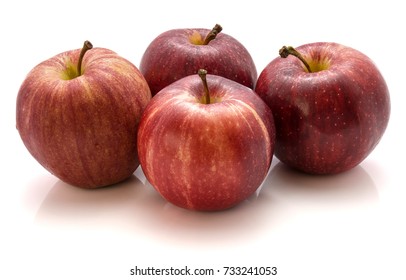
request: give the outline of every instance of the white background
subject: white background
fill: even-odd
[[[404,176],[405,78],[404,36],[405,16],[399,1],[262,1],[216,1],[206,0],[184,1],[66,1],[1,1],[0,8],[0,83],[1,113],[0,250],[0,279],[155,279],[151,277],[129,276],[132,267],[181,268],[213,268],[216,276],[181,278],[191,279],[406,279],[404,267],[406,260],[405,228],[406,204]],[[392,112],[388,128],[380,144],[359,167],[338,176],[308,176],[291,171],[274,159],[269,176],[258,193],[234,209],[216,213],[203,213],[187,211],[166,203],[145,180],[140,170],[128,181],[112,188],[88,191],[68,186],[44,170],[27,152],[15,128],[15,103],[18,90],[27,73],[38,63],[66,50],[80,48],[86,38],[96,46],[112,49],[138,66],[142,55],[149,43],[160,33],[173,28],[198,27],[212,28],[215,23],[222,24],[224,32],[238,39],[251,53],[259,73],[276,55],[283,44],[296,46],[317,41],[334,41],[360,50],[373,59],[385,78],[391,92]],[[222,276],[223,266],[278,266],[278,276]],[[159,279],[179,279],[167,276]]]

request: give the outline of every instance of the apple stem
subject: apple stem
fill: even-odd
[[[305,66],[309,73],[312,73],[310,66],[300,53],[295,49],[291,46],[285,47],[287,46],[283,46],[279,51],[279,55],[283,58],[285,58],[289,56],[287,55],[292,55],[298,58]]]
[[[86,52],[91,49],[93,48],[93,46],[90,41],[86,41],[88,40],[85,41],[80,53],[77,68],[77,74],[79,77],[82,73],[81,74],[82,68],[82,64],[83,58]]]
[[[202,81],[205,93],[205,104],[210,104],[210,98],[208,86],[206,77],[207,73],[207,70],[203,69],[199,69],[198,72],[198,74]]]
[[[204,40],[203,45],[208,45],[208,44],[211,40],[215,39],[218,34],[222,31],[222,27],[218,24],[216,24],[213,28],[207,35]]]

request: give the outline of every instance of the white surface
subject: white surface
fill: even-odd
[[[200,277],[185,276],[184,279],[237,279],[242,277],[222,275],[224,266],[278,266],[278,276],[243,276],[248,279],[406,279],[405,262],[405,220],[404,147],[405,94],[404,67],[406,60],[399,49],[404,47],[404,14],[396,1],[367,2],[341,1],[334,3],[323,1],[179,1],[68,1],[17,1],[1,1],[0,9],[1,43],[1,118],[1,161],[0,216],[2,225],[0,243],[0,279],[156,279],[152,276],[136,277],[130,275],[130,268],[171,268],[209,268],[222,271],[214,276]],[[293,172],[274,160],[269,176],[257,195],[235,208],[225,212],[211,213],[190,212],[168,204],[149,186],[139,169],[131,180],[113,188],[88,191],[66,185],[43,169],[27,152],[15,128],[15,101],[19,87],[27,73],[38,63],[60,52],[80,47],[86,38],[96,46],[110,48],[138,65],[142,55],[151,40],[168,29],[187,27],[211,27],[220,22],[225,32],[241,41],[252,54],[259,73],[273,59],[282,45],[298,45],[318,41],[334,41],[356,48],[371,57],[379,67],[389,86],[392,102],[391,119],[384,138],[371,155],[357,168],[341,175],[320,177],[308,176]]]

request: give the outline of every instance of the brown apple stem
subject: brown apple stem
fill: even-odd
[[[207,35],[204,40],[203,45],[208,45],[208,44],[211,40],[215,39],[218,34],[222,31],[222,27],[218,24],[216,24],[213,28]]]
[[[85,40],[87,41],[85,41],[80,53],[77,68],[77,74],[79,77],[82,73],[81,74],[82,68],[82,64],[83,58],[86,52],[91,49],[93,48],[93,46],[90,41]]]
[[[292,55],[298,58],[305,66],[309,73],[312,73],[310,66],[300,53],[291,46],[285,47],[287,46],[283,46],[279,51],[279,55],[283,58],[285,58],[289,56],[287,55]]]
[[[199,69],[198,72],[198,74],[202,81],[205,93],[205,104],[210,104],[210,98],[208,86],[206,76],[207,75],[207,71],[204,69]]]

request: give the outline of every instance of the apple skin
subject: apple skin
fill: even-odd
[[[196,28],[194,29],[176,29],[167,31],[161,34],[150,43],[142,57],[140,64],[140,70],[149,84],[153,96],[162,89],[179,79],[196,73],[196,69],[206,69],[210,74],[222,76],[235,81],[253,89],[257,79],[257,71],[253,60],[247,49],[238,41],[234,38],[224,33],[219,33],[216,38],[211,41],[206,45],[199,45],[192,43],[190,38],[197,35],[203,39],[211,31],[208,29]]]
[[[110,50],[101,48],[93,48],[85,54],[82,64],[82,75],[75,78],[69,78],[69,73],[75,72],[74,64],[76,66],[81,49],[68,51],[57,55],[39,64],[31,70],[22,84],[18,93],[16,108],[16,122],[18,131],[25,146],[35,159],[50,172],[63,181],[75,186],[86,188],[94,188],[110,185],[121,181],[129,177],[139,165],[136,144],[137,129],[142,112],[151,98],[149,87],[139,70],[130,62]]]
[[[258,188],[266,176],[272,160],[274,146],[275,132],[272,114],[268,106],[249,88],[223,77],[212,75],[207,75],[211,104],[204,104],[203,99],[205,95],[201,80],[198,75],[192,75],[181,79],[160,91],[149,103],[142,116],[138,133],[138,150],[141,166],[146,177],[152,185],[165,199],[173,204],[186,209],[204,211],[214,211],[226,209],[234,206],[248,197]]]
[[[279,57],[270,62],[261,73],[258,79],[255,91],[266,102],[273,112],[276,130],[275,156],[287,165],[305,172],[315,174],[331,174],[343,172],[354,167],[363,161],[377,145],[384,133],[390,117],[390,98],[387,86],[383,77],[371,59],[357,50],[335,43],[319,42],[301,46],[296,49],[313,68],[321,70],[308,73],[304,65],[298,58],[291,56],[284,58]]]

